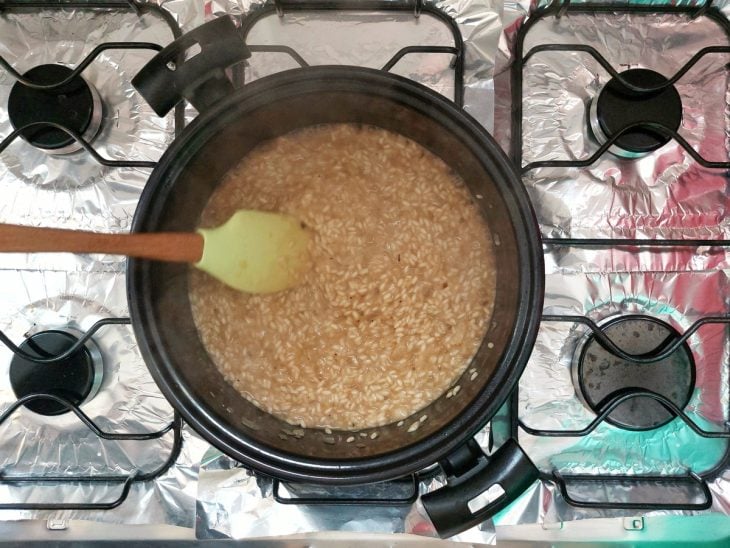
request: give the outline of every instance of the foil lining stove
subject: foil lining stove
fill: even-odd
[[[45,254],[1,254],[0,259],[0,453],[0,519],[91,519],[134,524],[164,523],[192,527],[194,519],[196,466],[206,446],[184,431],[182,422],[158,391],[140,355],[129,324],[123,262],[119,257]],[[0,186],[3,196],[0,213],[3,222],[35,226],[52,226],[114,232],[128,230],[139,193],[156,161],[185,122],[183,110],[164,119],[158,118],[129,84],[133,75],[157,51],[179,34],[187,14],[173,15],[154,4],[112,1],[90,10],[86,2],[1,2],[0,7]]]
[[[418,531],[424,524],[414,504],[417,494],[444,483],[434,471],[385,486],[367,487],[343,495],[362,506],[343,513],[342,494],[282,485],[251,473],[213,450],[182,423],[158,391],[142,361],[128,323],[123,259],[111,256],[25,255],[0,256],[3,343],[0,430],[2,519],[49,519],[57,527],[70,519],[137,524],[173,524],[195,529],[197,538],[248,537],[328,530],[383,532]],[[139,194],[157,160],[184,124],[196,115],[190,108],[159,119],[129,83],[150,57],[182,32],[219,15],[231,15],[241,28],[254,57],[246,66],[234,68],[231,77],[237,85],[292,66],[330,62],[379,67],[409,76],[466,105],[467,101],[488,125],[494,108],[474,99],[485,96],[478,73],[491,71],[501,25],[496,8],[476,2],[461,16],[452,2],[441,2],[439,8],[420,2],[372,2],[342,11],[310,4],[300,11],[295,4],[246,2],[116,1],[0,3],[0,182],[7,198],[0,209],[2,222],[117,232],[128,230]],[[494,541],[493,525],[488,522],[459,537],[463,540]],[[463,30],[469,30],[468,43],[480,51],[465,69]],[[321,502],[336,501],[313,508],[296,503],[296,493]],[[277,44],[280,31],[289,30],[289,44]],[[478,439],[487,444],[487,430]]]
[[[728,112],[730,37],[727,9],[706,2],[695,5],[631,5],[555,2],[542,4],[527,15],[516,6],[500,46],[496,117],[502,142],[518,166],[533,203],[542,231],[546,263],[546,297],[539,337],[518,389],[500,421],[500,436],[516,437],[541,471],[541,482],[500,515],[500,523],[557,522],[586,518],[712,511],[727,514],[730,452],[728,336],[728,184],[730,119]]]
[[[332,10],[336,3],[268,3],[228,0],[148,2],[49,2],[46,7],[5,0],[0,7],[0,218],[3,222],[116,232],[128,230],[138,197],[155,162],[194,112],[181,110],[159,119],[128,83],[152,54],[182,32],[218,15],[230,14],[242,27],[254,56],[232,76],[238,85],[303,63],[344,63],[383,68],[413,78],[453,99],[499,137],[520,168],[541,225],[545,246],[547,293],[540,337],[515,396],[477,440],[488,451],[515,437],[542,471],[542,480],[494,520],[499,524],[540,523],[595,517],[730,511],[728,420],[730,372],[727,199],[730,135],[727,4],[596,6],[566,1],[539,5],[493,1],[361,2],[358,9]],[[246,538],[328,530],[430,533],[415,497],[444,483],[437,469],[398,482],[334,492],[314,486],[288,485],[252,473],[205,444],[176,417],[148,374],[128,325],[123,261],[116,256],[0,255],[0,471],[0,519],[79,519],[123,523],[164,523],[194,528],[197,538]],[[455,538],[471,542],[494,542],[494,526],[488,522]],[[77,371],[75,375],[47,375],[49,362]],[[51,110],[41,117],[24,107],[35,100]]]

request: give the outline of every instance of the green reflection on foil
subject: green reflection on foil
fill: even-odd
[[[602,473],[630,474],[635,473],[684,474],[688,470],[700,473],[713,469],[722,459],[728,447],[728,439],[704,438],[697,434],[679,417],[657,429],[642,431],[629,431],[604,422],[589,435],[576,439],[572,446],[562,448],[560,453],[550,457],[550,464],[555,468],[566,473]],[[691,324],[685,315],[669,304],[641,295],[630,295],[613,292],[611,301],[596,302],[593,307],[586,306],[588,317],[610,319],[616,311],[625,314],[641,313],[651,315],[665,321],[669,319],[682,332]],[[704,398],[700,387],[696,387],[684,413],[703,430],[716,431],[720,428],[695,411],[700,408]],[[702,357],[690,338],[688,344],[698,363]],[[618,287],[626,287],[619,282]]]
[[[550,461],[554,467],[567,473],[587,472],[595,473],[597,468],[606,472],[617,473],[644,473],[683,474],[689,469],[699,473],[712,469],[722,459],[727,447],[727,439],[703,438],[697,434],[678,417],[659,429],[643,431],[628,431],[606,423],[601,424],[595,431],[584,437],[576,439],[576,443],[553,456]],[[717,426],[696,413],[686,410],[688,417],[704,430],[712,431],[717,430]],[[637,469],[637,465],[626,461],[634,459],[643,463],[642,469]],[[698,388],[692,398],[696,401]]]

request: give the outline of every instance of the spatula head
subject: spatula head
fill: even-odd
[[[198,230],[204,239],[203,257],[195,266],[220,280],[228,285],[241,291],[253,293],[270,293],[284,290],[301,282],[309,266],[308,247],[311,235],[302,222],[290,215],[258,211],[241,210],[236,213],[224,224],[216,228]]]

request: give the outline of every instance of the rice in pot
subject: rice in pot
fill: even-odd
[[[258,146],[230,171],[210,199],[201,217],[201,227],[222,225],[238,208],[292,213],[313,229],[312,266],[301,286],[268,296],[241,293],[192,268],[190,294],[195,322],[209,355],[228,381],[251,402],[293,424],[354,430],[399,421],[428,405],[450,387],[468,365],[482,340],[491,315],[495,288],[495,268],[488,229],[464,183],[440,159],[412,140],[379,128],[340,124],[318,126],[289,134]]]

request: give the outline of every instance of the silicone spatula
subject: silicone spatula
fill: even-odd
[[[308,245],[311,237],[305,225],[291,215],[249,210],[240,210],[221,226],[188,233],[177,232],[157,233],[110,234],[72,230],[30,227],[0,223],[0,252],[63,252],[116,254],[161,261],[188,262],[230,286],[241,291],[252,293],[269,293],[283,290],[300,283],[309,265]]]

